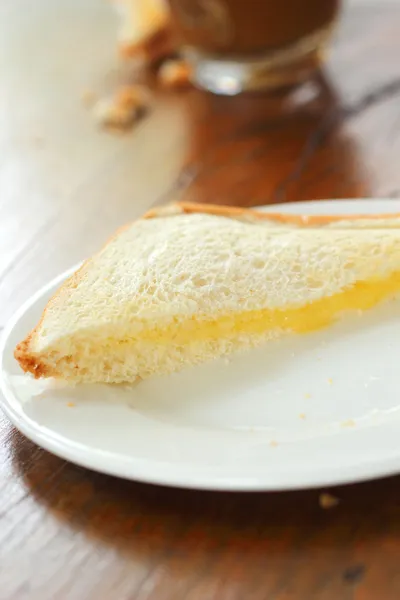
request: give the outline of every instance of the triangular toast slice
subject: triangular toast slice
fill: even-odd
[[[15,355],[23,370],[37,377],[57,377],[73,382],[130,382],[155,374],[169,373],[257,345],[285,334],[307,332],[329,325],[345,312],[369,309],[385,299],[393,298],[400,290],[400,215],[313,217],[277,214],[263,214],[256,211],[206,205],[177,204],[155,210],[117,232],[100,252],[87,261],[57,292],[48,304],[38,325],[16,348]]]

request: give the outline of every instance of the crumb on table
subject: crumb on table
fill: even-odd
[[[306,418],[306,414],[304,413],[300,413],[299,416],[300,419],[305,420]]]
[[[172,59],[164,62],[160,67],[158,71],[158,80],[163,87],[170,88],[184,88],[190,85],[190,79],[191,71],[190,67],[186,61],[179,59]]]
[[[133,126],[149,103],[148,94],[141,86],[136,85],[122,86],[112,98],[103,98],[96,102],[93,108],[93,114],[95,119],[100,125],[124,130]]]
[[[276,447],[278,446],[278,442],[275,440],[271,440],[270,442],[270,446],[272,447]]]
[[[335,507],[339,504],[340,500],[336,497],[328,493],[321,493],[319,496],[319,504],[322,509],[330,509]]]
[[[160,7],[158,2],[157,10],[148,10],[148,6],[141,6],[146,10],[140,14],[136,11],[133,30],[129,23],[132,17],[127,14],[123,22],[128,23],[128,29],[121,30],[119,38],[118,47],[121,58],[126,59],[136,59],[143,60],[145,64],[149,65],[154,64],[175,52],[176,45],[173,34],[168,11],[164,9],[160,11]],[[140,12],[140,4],[148,3],[148,0],[136,0],[136,7],[138,7]],[[136,29],[139,24],[141,19],[142,35],[138,37]]]
[[[67,405],[67,407],[74,407],[77,405],[73,402],[68,402]]]

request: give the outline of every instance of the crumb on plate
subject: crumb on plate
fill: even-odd
[[[272,447],[276,447],[278,446],[278,442],[275,440],[271,440],[270,442],[270,446]]]
[[[355,425],[355,421],[352,419],[347,419],[349,420],[342,421],[341,424],[342,427],[354,427]]]
[[[299,418],[303,420],[306,419],[306,414],[304,413],[300,413],[299,416]]]
[[[77,405],[73,402],[68,402],[67,405],[67,407],[74,407]]]

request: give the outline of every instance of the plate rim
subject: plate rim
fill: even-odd
[[[275,481],[275,477],[263,477],[236,478],[228,475],[226,479],[221,475],[213,476],[207,468],[197,466],[197,472],[188,477],[186,472],[191,468],[189,464],[182,470],[173,463],[175,469],[162,473],[159,467],[161,463],[153,460],[156,469],[151,469],[152,460],[146,461],[131,456],[124,461],[118,456],[118,461],[111,464],[107,462],[99,463],[95,448],[86,454],[78,451],[75,443],[55,433],[48,427],[43,427],[21,410],[16,409],[21,403],[10,387],[4,364],[7,341],[21,318],[46,292],[59,285],[79,267],[80,263],[55,277],[30,296],[14,314],[1,332],[0,345],[0,406],[6,416],[19,431],[38,446],[61,458],[81,467],[109,475],[139,482],[180,488],[216,491],[240,491],[244,492],[283,491],[320,488],[371,480],[398,474],[400,470],[400,447],[398,454],[389,458],[367,461],[358,465],[331,467],[326,475],[317,470],[317,477],[313,476],[312,472],[303,474],[301,481]],[[319,205],[326,207],[336,202],[342,204],[357,202],[360,206],[360,213],[365,212],[365,202],[378,203],[384,200],[397,205],[400,212],[400,199],[380,198],[365,199],[322,200],[284,204],[288,208],[296,206],[298,210],[308,206],[313,208]],[[275,210],[283,205],[260,206],[255,208],[262,211]],[[140,467],[143,462],[146,472]]]

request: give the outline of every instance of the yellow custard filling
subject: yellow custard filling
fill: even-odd
[[[155,373],[170,373],[178,370],[185,365],[194,365],[254,345],[279,333],[306,333],[326,327],[346,312],[368,310],[384,300],[389,300],[400,293],[400,272],[383,279],[356,283],[350,288],[303,306],[284,309],[244,311],[210,320],[194,316],[183,321],[171,322],[166,328],[150,322],[136,322],[135,327],[124,329],[124,336],[119,338],[117,330],[111,333],[109,324],[92,338],[92,344],[87,344],[87,339],[77,339],[64,355],[55,354],[55,373],[64,378],[66,371],[71,380],[103,381],[114,382],[134,381]],[[73,354],[80,354],[79,364],[72,359]]]
[[[394,273],[389,278],[355,283],[352,287],[330,297],[326,297],[303,306],[283,309],[268,309],[248,311],[224,316],[214,320],[203,320],[194,316],[184,321],[170,324],[167,328],[144,329],[135,337],[137,341],[152,342],[160,344],[168,343],[181,344],[225,338],[230,338],[242,335],[264,334],[269,331],[278,330],[284,330],[297,333],[307,333],[328,326],[338,318],[342,313],[350,311],[365,311],[372,308],[385,299],[389,299],[400,292],[400,273]],[[119,343],[132,343],[132,338],[125,340]]]

